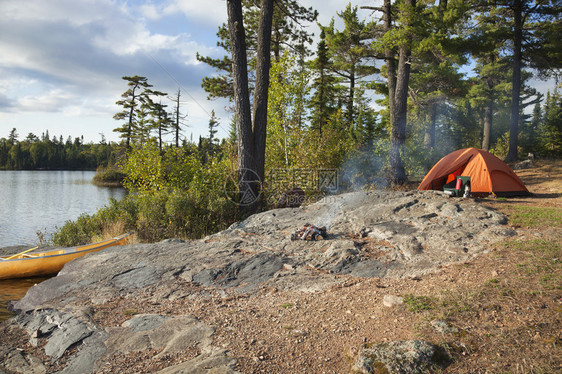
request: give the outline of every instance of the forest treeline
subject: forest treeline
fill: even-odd
[[[50,138],[48,130],[42,133],[40,137],[32,133],[21,139],[16,128],[12,128],[7,137],[0,138],[0,169],[9,170],[63,169],[68,170],[95,170],[99,166],[105,167],[115,163],[118,153],[117,143],[106,142],[104,138],[98,143],[85,143],[83,137],[71,138],[64,139],[62,136]]]

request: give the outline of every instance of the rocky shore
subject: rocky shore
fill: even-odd
[[[316,348],[316,357],[293,356],[294,372],[339,372],[343,369],[369,373],[378,364],[393,372],[417,372],[445,366],[449,363],[448,351],[434,344],[413,339],[400,342],[368,342],[364,331],[377,328],[377,318],[362,314],[365,309],[341,299],[343,290],[356,285],[380,301],[393,287],[437,272],[444,267],[473,260],[486,251],[493,242],[516,234],[506,226],[506,216],[471,199],[450,199],[437,192],[390,192],[372,191],[331,196],[309,206],[274,210],[255,215],[221,232],[197,241],[168,240],[158,243],[109,248],[71,262],[55,277],[31,288],[25,297],[12,305],[18,315],[0,325],[0,373],[154,372],[167,373],[222,373],[249,372],[255,363],[266,372],[282,372],[284,363],[274,362],[272,344],[300,345],[312,341],[315,329],[347,329],[356,335],[356,348],[342,355],[331,346]],[[291,240],[291,234],[307,223],[327,228],[328,237],[319,241]],[[278,315],[291,314],[292,325],[279,325],[280,317],[266,318],[266,305],[275,307]],[[350,324],[329,313],[336,304],[354,319]],[[251,361],[235,356],[242,346],[256,352]],[[263,335],[273,327],[287,340],[281,343],[274,333]],[[255,336],[238,335],[251,327]],[[314,310],[303,308],[309,303],[315,303]],[[258,325],[267,319],[272,325]]]

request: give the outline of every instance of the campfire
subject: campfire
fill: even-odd
[[[308,223],[306,223],[302,228],[298,228],[291,236],[291,240],[305,240],[312,241],[323,240],[327,238],[327,233],[325,227],[317,227]]]

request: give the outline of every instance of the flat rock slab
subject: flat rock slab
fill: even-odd
[[[204,324],[190,316],[178,316],[146,315],[137,315],[130,320],[125,322],[122,327],[110,329],[110,337],[106,343],[110,351],[126,353],[152,349],[160,351],[159,355],[184,351],[191,347],[200,345],[206,347],[211,344],[210,338],[214,331],[212,327]]]
[[[32,287],[24,298],[12,306],[21,313],[16,322],[29,332],[31,342],[34,334],[46,338],[45,352],[55,360],[68,353],[70,347],[77,347],[63,372],[84,372],[95,371],[103,357],[118,352],[133,352],[138,350],[159,349],[163,352],[175,352],[189,346],[201,347],[201,354],[195,358],[162,372],[208,372],[209,368],[222,373],[233,372],[233,359],[217,348],[210,345],[210,335],[215,329],[187,316],[138,315],[132,318],[122,326],[103,329],[93,323],[85,311],[71,306],[103,304],[117,297],[134,298],[139,302],[155,302],[208,295],[211,289],[221,294],[248,294],[264,287],[309,292],[320,290],[355,277],[384,277],[395,278],[421,276],[442,266],[466,261],[486,251],[493,242],[516,233],[504,225],[507,221],[505,216],[470,199],[452,199],[434,191],[392,192],[370,191],[331,196],[306,207],[278,209],[254,215],[221,232],[196,241],[169,240],[158,243],[112,247],[69,262],[57,276]],[[327,228],[328,238],[321,241],[293,241],[290,234],[307,223]],[[142,291],[148,291],[144,301],[139,298]]]
[[[46,373],[46,368],[43,364],[40,359],[36,357],[21,351],[17,349],[11,349],[4,353],[0,351],[0,357],[4,367],[11,372],[15,373],[30,374],[42,374]],[[0,374],[2,374],[5,372],[0,369]]]

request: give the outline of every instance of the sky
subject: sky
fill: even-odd
[[[226,19],[226,0],[128,0],[0,0],[0,125],[0,137],[7,137],[12,128],[16,128],[20,141],[30,133],[40,136],[48,130],[49,136],[78,137],[83,135],[86,142],[99,142],[103,136],[109,141],[118,141],[119,134],[112,131],[121,124],[112,117],[121,109],[115,103],[127,89],[127,82],[120,77],[138,75],[147,77],[154,88],[172,95],[181,87],[182,111],[188,114],[183,134],[188,139],[207,135],[211,110],[215,110],[220,122],[218,136],[227,136],[231,115],[225,108],[230,104],[225,100],[207,100],[207,95],[201,87],[202,78],[215,73],[214,69],[196,60],[196,53],[221,58],[225,51],[216,46],[218,28]],[[325,25],[342,6],[342,2],[337,0],[322,1],[322,13],[318,19]],[[305,6],[314,6],[315,0],[301,1]]]
[[[202,78],[216,73],[212,68],[196,60],[196,54],[222,58],[224,50],[216,46],[218,26],[226,21],[226,0],[62,0],[0,0],[0,137],[7,137],[12,128],[16,128],[20,141],[30,133],[40,136],[48,129],[50,137],[84,137],[86,142],[99,142],[103,136],[110,141],[118,141],[119,134],[112,131],[121,124],[112,117],[121,109],[115,103],[127,89],[127,82],[120,77],[138,75],[147,77],[154,88],[172,95],[181,88],[182,111],[188,114],[183,134],[188,139],[207,135],[211,110],[215,110],[220,122],[218,136],[227,137],[231,114],[226,109],[229,104],[226,100],[207,100],[207,95],[201,87]],[[319,9],[319,22],[326,25],[347,3],[340,0],[301,0],[302,5]],[[352,5],[374,5],[374,0],[357,0]],[[311,24],[309,29],[318,35],[317,25]]]

